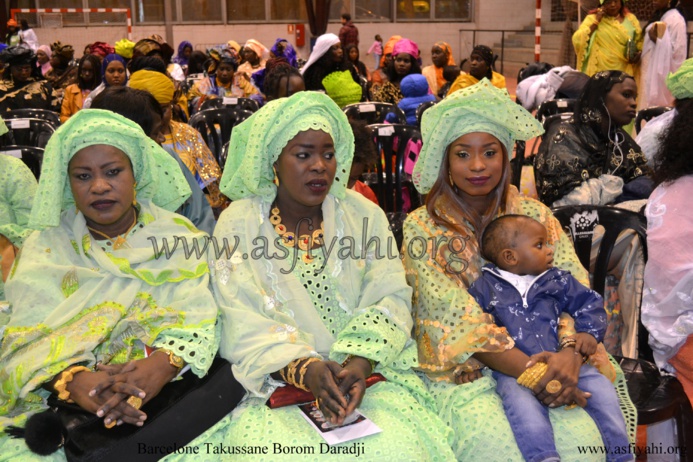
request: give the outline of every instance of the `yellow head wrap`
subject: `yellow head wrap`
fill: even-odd
[[[133,54],[135,43],[125,38],[120,40],[115,43],[115,53],[127,59],[131,59]]]
[[[171,79],[167,76],[159,72],[147,70],[141,70],[132,74],[129,81],[129,86],[132,88],[146,91],[152,94],[160,104],[169,104],[173,99],[175,87]]]

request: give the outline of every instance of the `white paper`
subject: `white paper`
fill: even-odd
[[[376,110],[376,108],[374,104],[362,104],[358,106],[359,108],[359,112],[362,113],[371,112],[375,112]]]
[[[22,159],[22,151],[20,150],[9,150],[5,151],[1,151],[0,154],[15,157],[19,159]]]
[[[223,104],[226,105],[236,105],[238,102],[238,98],[236,97],[223,97]]]
[[[23,129],[30,128],[30,120],[22,119],[12,119],[8,122],[10,122],[10,127],[13,129]]]
[[[557,101],[557,107],[564,108],[568,107],[568,102],[566,101]]]
[[[334,445],[382,432],[380,428],[357,409],[345,420],[345,424],[337,427],[327,422],[322,413],[315,405],[313,401],[298,406],[302,412],[301,414],[305,419],[329,445]]]
[[[395,131],[394,127],[390,126],[386,126],[388,127],[380,127],[378,130],[378,135],[381,136],[391,136],[393,135]]]

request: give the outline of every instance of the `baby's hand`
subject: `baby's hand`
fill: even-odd
[[[455,384],[461,384],[470,383],[478,379],[482,378],[482,374],[480,370],[476,370],[469,372],[463,372],[455,375]]]
[[[577,333],[574,337],[576,341],[575,350],[584,356],[589,356],[593,355],[596,351],[598,344],[594,336],[588,333],[583,332]]]

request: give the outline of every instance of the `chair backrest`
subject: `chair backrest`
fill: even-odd
[[[364,102],[347,105],[342,109],[349,119],[363,120],[368,124],[379,124],[384,123],[388,114],[392,113],[397,116],[397,123],[402,124],[406,124],[406,117],[403,111],[397,106],[393,104],[380,102]]]
[[[3,113],[2,117],[6,120],[11,119],[39,119],[47,121],[53,126],[54,130],[57,130],[61,124],[59,114],[53,111],[43,109],[31,108],[23,108],[21,109],[17,109]]]
[[[38,181],[40,175],[44,152],[44,150],[40,148],[25,146],[5,146],[0,148],[0,155],[8,155],[20,158],[31,171]]]
[[[189,125],[200,132],[205,142],[216,158],[218,162],[221,157],[223,145],[229,141],[234,127],[245,120],[252,115],[252,112],[236,107],[224,107],[217,109],[210,109],[198,112],[190,118]]]
[[[674,107],[664,106],[656,106],[640,110],[636,115],[635,124],[636,133],[639,134],[642,128],[642,121],[647,122],[656,117],[666,112],[671,111]]]
[[[259,108],[259,104],[255,101],[249,98],[235,97],[224,97],[222,98],[210,98],[205,100],[200,106],[200,110],[215,109],[226,107],[238,107],[255,113]]]
[[[536,119],[543,123],[550,116],[567,113],[573,113],[575,108],[576,100],[572,99],[556,99],[552,100],[546,101],[539,106],[535,115]]]
[[[48,141],[59,125],[55,125],[52,121],[39,118],[29,117],[25,118],[13,117],[6,117],[15,111],[10,111],[2,115],[8,128],[8,133],[2,137],[2,141],[3,145],[21,146],[43,148],[47,145]]]
[[[421,202],[420,197],[413,186],[411,180],[404,171],[405,154],[408,142],[422,139],[420,132],[416,127],[403,124],[374,124],[369,126],[374,138],[377,150],[381,157],[377,165],[377,182],[374,186],[381,208],[387,213],[403,213],[404,203],[403,192],[404,188],[408,189],[412,208],[418,207]]]
[[[633,230],[638,236],[646,259],[647,251],[646,235],[647,223],[645,216],[639,213],[613,207],[589,205],[575,205],[573,206],[565,206],[552,209],[554,215],[572,238],[576,252],[583,266],[590,272],[590,259],[594,232],[598,225],[604,226],[604,233],[598,251],[592,279],[593,289],[604,297],[608,265],[614,246],[619,235],[626,230]]]
[[[422,103],[417,107],[416,112],[417,126],[420,130],[422,117],[424,112],[431,107],[437,103],[436,101],[428,101],[423,103]]]

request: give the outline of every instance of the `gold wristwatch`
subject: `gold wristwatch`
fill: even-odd
[[[185,364],[184,359],[174,354],[171,350],[161,348],[156,350],[157,352],[161,352],[167,354],[168,356],[170,365],[177,368],[179,370],[183,368]]]

